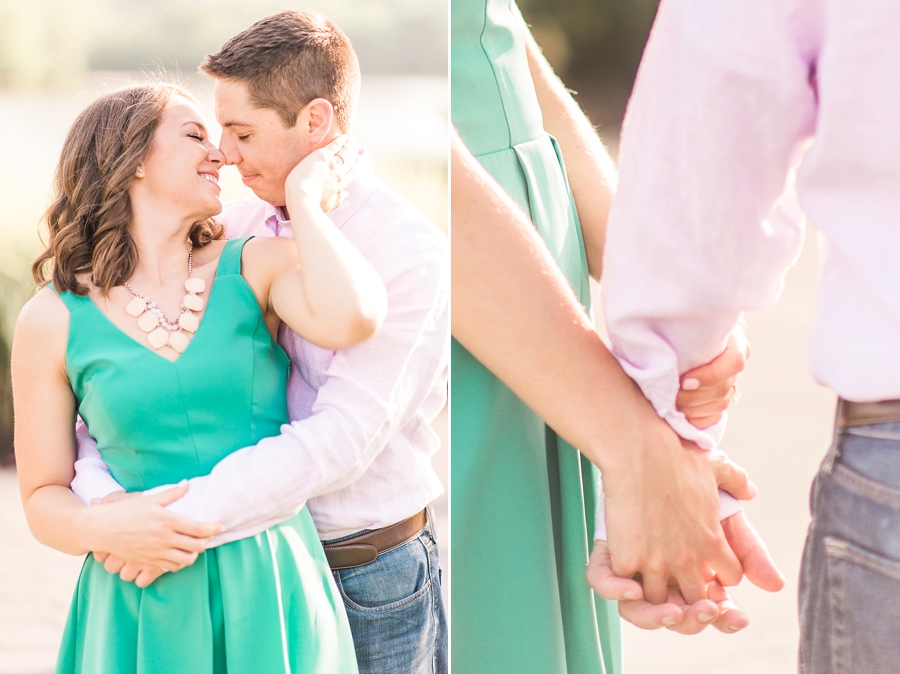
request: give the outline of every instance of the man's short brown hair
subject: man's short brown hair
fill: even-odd
[[[256,106],[277,110],[287,128],[295,125],[299,111],[315,98],[323,98],[333,105],[336,120],[342,131],[348,132],[357,99],[360,79],[358,60],[347,37],[329,20],[314,12],[286,10],[260,20],[228,41],[218,52],[207,55],[199,69],[210,77],[239,81],[247,85],[251,99]]]

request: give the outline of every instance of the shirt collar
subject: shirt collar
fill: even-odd
[[[368,152],[362,148],[356,163],[353,180],[347,187],[347,197],[340,206],[327,214],[334,224],[340,229],[347,221],[371,195],[375,189],[377,182]],[[280,235],[283,229],[291,227],[291,221],[286,218],[283,208],[266,203],[265,208],[265,226],[276,235]]]

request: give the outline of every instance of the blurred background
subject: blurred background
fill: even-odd
[[[810,484],[830,441],[835,395],[812,380],[809,370],[808,353],[818,275],[818,255],[815,230],[809,225],[801,258],[788,275],[782,297],[774,307],[748,314],[748,335],[754,351],[739,384],[741,401],[732,407],[728,430],[721,448],[747,469],[760,490],[759,496],[745,507],[749,518],[763,537],[787,580],[786,588],[773,596],[746,583],[732,590],[732,597],[750,616],[750,626],[736,635],[724,635],[709,628],[699,636],[685,637],[664,630],[649,632],[624,625],[625,674],[775,674],[797,672],[796,656],[799,630],[796,611],[798,578],[803,544],[809,522],[808,499]],[[546,56],[594,124],[615,159],[622,118],[657,7],[657,0],[518,0],[523,13]],[[594,284],[594,306],[599,307],[598,285]],[[595,309],[599,330],[603,329],[599,311]]]
[[[202,58],[253,22],[285,7],[284,0],[9,0],[0,0],[0,265],[0,467],[0,518],[0,674],[39,674],[52,671],[58,641],[81,561],[39,546],[27,531],[18,497],[14,468],[9,360],[10,341],[17,313],[34,291],[29,267],[41,247],[37,226],[49,200],[52,177],[66,131],[76,115],[101,92],[165,71],[199,96],[215,142],[219,133],[214,121],[211,83],[195,71]],[[362,87],[354,134],[368,150],[379,177],[447,231],[447,130],[448,108],[447,57],[448,9],[446,0],[308,0],[301,7],[322,12],[342,28],[356,48],[362,71]],[[222,171],[222,199],[236,198],[249,193],[234,169]],[[445,445],[434,461],[446,486],[446,411],[434,423]],[[446,497],[436,504],[440,538],[446,533]],[[445,560],[449,549],[446,539],[441,542]]]

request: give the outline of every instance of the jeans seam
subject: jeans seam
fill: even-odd
[[[827,555],[831,558],[838,558],[845,561],[851,561],[900,582],[900,562],[895,565],[882,561],[883,556],[875,553],[865,553],[857,550],[849,544],[835,537],[827,537],[826,542]]]
[[[433,638],[432,663],[432,674],[438,674],[437,669],[437,631],[439,622],[437,611],[437,593],[441,591],[439,583],[436,583],[433,572],[433,563],[432,554],[436,547],[432,545],[427,548],[429,584],[434,588],[431,598],[432,625],[434,630]]]
[[[869,429],[865,427],[855,427],[846,429],[845,428],[845,433],[856,436],[887,440],[900,441],[900,432],[883,431],[875,429]]]
[[[842,465],[838,465],[831,476],[845,488],[850,491],[893,508],[900,508],[900,491],[889,488]]]
[[[831,650],[833,674],[846,674],[846,651],[845,644],[847,627],[842,619],[843,609],[847,604],[845,564],[843,556],[832,554],[834,550],[845,547],[830,536],[825,541],[827,566],[830,580],[829,605],[831,616],[831,636],[832,646]]]

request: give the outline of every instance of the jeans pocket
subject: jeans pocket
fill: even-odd
[[[380,554],[374,563],[364,566],[335,572],[335,578],[348,610],[364,613],[386,612],[401,609],[425,595],[432,586],[429,553],[429,549],[423,540],[423,534],[388,552]]]
[[[900,598],[900,562],[874,553],[835,537],[826,537],[826,543],[828,589],[831,618],[831,662],[833,674],[877,674],[896,670],[900,659],[900,641],[896,637],[900,631],[900,615],[896,608]],[[814,654],[814,660],[821,660],[822,654]]]

